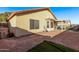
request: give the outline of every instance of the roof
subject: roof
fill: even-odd
[[[56,21],[57,19],[53,13],[51,12],[50,8],[41,8],[37,9],[29,10],[21,11],[13,12],[7,19],[8,21],[16,15],[23,14],[27,14],[37,12],[45,10],[47,10],[55,17]]]

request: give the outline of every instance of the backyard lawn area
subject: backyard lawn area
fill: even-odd
[[[41,43],[28,51],[29,52],[76,52],[76,50],[66,47],[62,45],[57,44],[46,41],[42,42],[44,43]]]

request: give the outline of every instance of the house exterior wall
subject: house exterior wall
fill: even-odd
[[[46,28],[47,25],[46,20],[48,18],[55,19],[53,15],[52,17],[52,14],[47,10],[43,11],[42,11],[34,13],[21,15],[18,15],[16,21],[16,27],[18,27],[28,31],[31,32],[35,33],[44,31],[45,30],[44,27]],[[39,29],[30,29],[30,19],[39,20]],[[52,30],[53,30],[53,28],[49,28]]]
[[[9,25],[9,30],[11,34],[13,32],[13,28],[16,27],[16,16],[14,16],[14,17],[10,19],[8,23]]]
[[[11,27],[16,27],[16,17],[15,15],[12,19],[11,17],[11,20],[9,20]]]
[[[55,19],[55,17],[47,10],[43,10],[45,11],[34,12],[36,13],[24,14],[14,16],[12,19],[10,19],[9,23],[10,21],[11,26],[10,31],[12,31],[10,32],[15,31],[13,32],[16,37],[19,37],[24,35],[28,35],[33,33],[42,32],[46,30],[47,24],[47,19],[49,18],[54,19],[52,21],[56,20]],[[39,29],[30,29],[30,19],[39,20]],[[53,28],[49,28],[49,30],[54,30],[54,26]],[[13,27],[16,27],[16,29],[11,28]]]
[[[57,26],[63,26],[63,30],[65,30],[69,28],[70,26],[70,22],[66,22],[61,21],[57,22]]]
[[[70,22],[65,22],[65,24],[62,20],[62,22],[57,22],[58,25],[70,26]]]

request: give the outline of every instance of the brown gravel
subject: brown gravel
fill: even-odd
[[[46,40],[57,43],[58,44],[62,44],[68,47],[79,50],[79,32],[72,32],[66,31],[61,33],[60,31],[51,31],[53,32],[48,32],[44,33],[46,32],[30,35],[31,36],[26,36],[17,38],[13,38],[1,39],[0,42],[0,51],[6,51],[19,52],[23,52],[28,50],[40,43],[44,41],[45,40]],[[50,39],[49,36],[54,36],[54,37]],[[56,35],[56,36],[55,37],[55,35]]]
[[[62,44],[63,45],[74,49],[79,50],[79,32],[72,32],[66,31],[54,37],[49,41],[54,42],[58,44]]]

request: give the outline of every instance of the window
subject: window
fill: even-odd
[[[47,28],[49,28],[49,21],[47,21]]]
[[[30,22],[30,29],[39,29],[39,20],[35,20],[31,19]]]
[[[53,28],[53,22],[51,22],[51,28]]]
[[[53,22],[51,21],[47,21],[47,28],[53,28]]]

